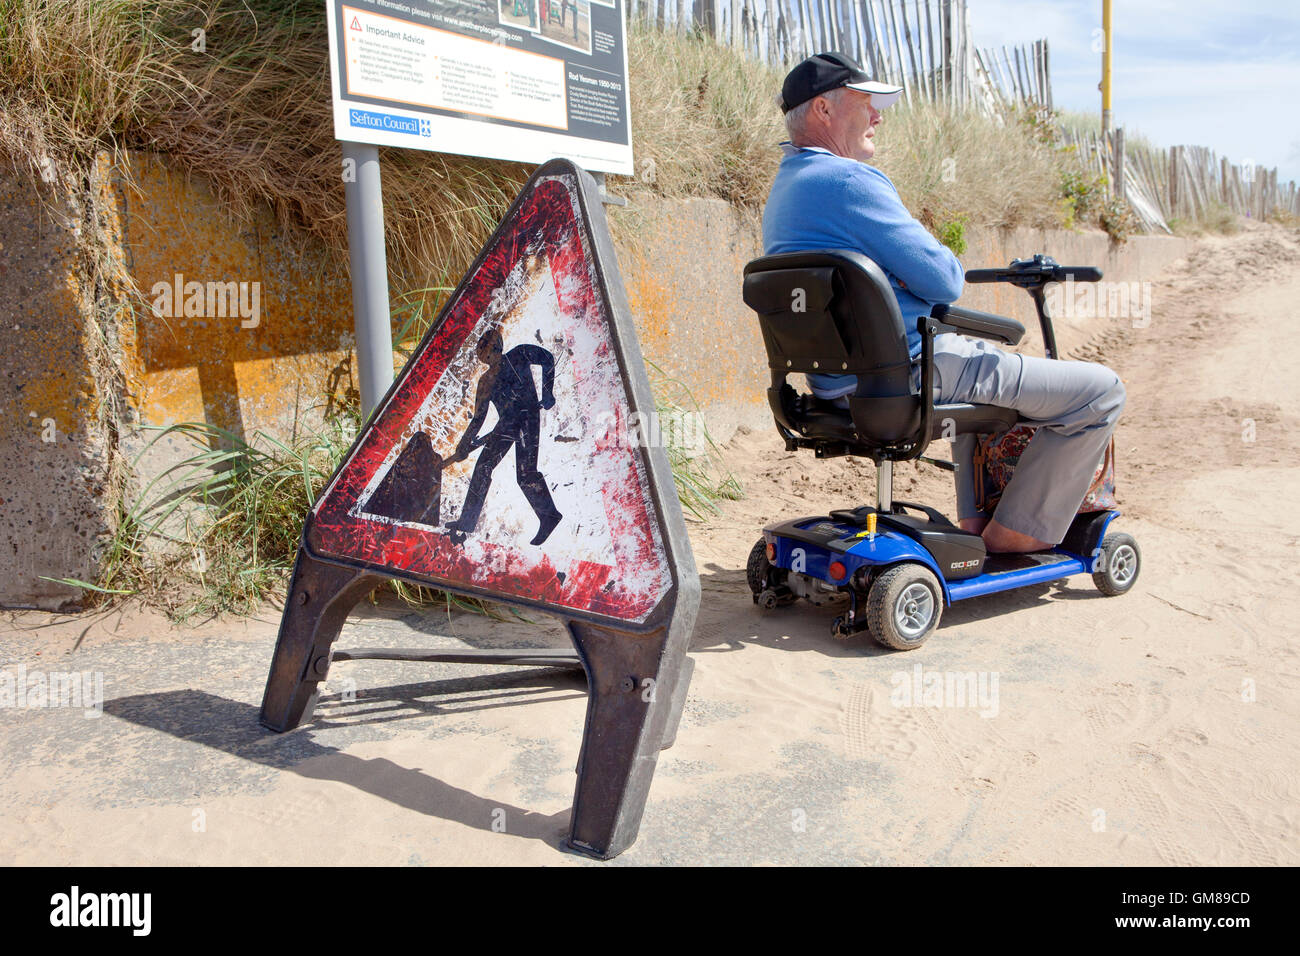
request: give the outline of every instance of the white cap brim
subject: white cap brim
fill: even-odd
[[[878,110],[882,110],[893,104],[903,92],[903,88],[875,81],[864,81],[866,82],[845,84],[845,88],[871,94],[873,107]]]

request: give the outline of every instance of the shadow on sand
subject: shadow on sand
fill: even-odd
[[[383,758],[365,759],[313,741],[310,731],[368,723],[585,696],[582,675],[535,669],[357,691],[355,704],[337,695],[322,698],[313,722],[287,734],[275,734],[259,726],[257,707],[194,689],[130,696],[105,702],[104,712],[120,719],[274,769],[290,771],[308,779],[333,780],[414,811],[490,832],[503,810],[510,834],[538,840],[564,851],[570,810],[545,816],[455,787],[420,769],[406,768]],[[425,699],[457,694],[454,708]],[[550,693],[539,697],[537,688]]]

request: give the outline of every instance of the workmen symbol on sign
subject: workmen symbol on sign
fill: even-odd
[[[482,334],[477,345],[477,358],[488,367],[479,380],[472,417],[454,453],[444,462],[444,466],[466,459],[477,448],[481,448],[459,518],[447,526],[452,541],[459,544],[475,530],[496,466],[514,446],[517,484],[541,523],[531,545],[542,545],[563,517],[554,504],[545,478],[537,466],[540,440],[540,411],[554,407],[554,358],[551,352],[537,345],[521,344],[504,353],[501,333],[494,328]],[[495,406],[498,418],[496,426],[482,436],[477,434],[488,413],[489,405]],[[535,365],[542,368],[542,397],[539,401],[531,369]]]
[[[366,502],[365,513],[434,527],[440,524],[444,470],[482,448],[475,465],[458,519],[445,526],[450,540],[459,546],[476,529],[497,465],[514,447],[517,484],[540,522],[531,545],[542,545],[563,517],[553,502],[549,486],[538,467],[540,444],[540,411],[554,407],[554,355],[538,345],[522,344],[505,352],[500,331],[493,327],[481,335],[474,350],[479,362],[487,366],[479,379],[471,419],[451,455],[443,459],[435,449],[429,433],[422,429],[416,431]],[[482,435],[478,434],[492,405],[498,415],[494,427]],[[532,373],[533,365],[542,369],[542,396],[539,400]]]

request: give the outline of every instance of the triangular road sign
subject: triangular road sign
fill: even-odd
[[[613,298],[597,247],[609,243],[600,209],[598,242],[575,167],[555,161],[530,180],[394,384],[314,508],[303,539],[314,556],[396,577],[533,606],[582,619],[643,623],[673,585],[662,529],[662,509],[650,479],[647,452],[632,439],[630,425],[651,410],[634,405],[626,376],[645,377],[634,336],[619,333],[616,313],[626,309],[615,269]]]
[[[665,450],[629,439],[658,430],[642,428],[654,408],[595,181],[568,161],[553,159],[534,173],[308,514],[259,717],[276,732],[292,729],[310,714],[347,611],[387,576],[546,611],[563,618],[587,678],[588,702],[568,843],[581,852],[603,858],[615,856],[634,841],[659,751],[673,743],[693,667],[686,653],[699,602],[700,586]],[[357,658],[486,660],[491,651],[429,656],[424,650],[350,651]],[[530,655],[516,648],[497,663],[526,663]]]
[[[358,31],[362,30],[358,17],[354,16],[349,27],[350,30]]]

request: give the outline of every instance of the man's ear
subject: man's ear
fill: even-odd
[[[812,105],[811,112],[820,119],[823,123],[830,123],[830,118],[831,106],[829,97],[824,95],[820,95],[814,98]]]

